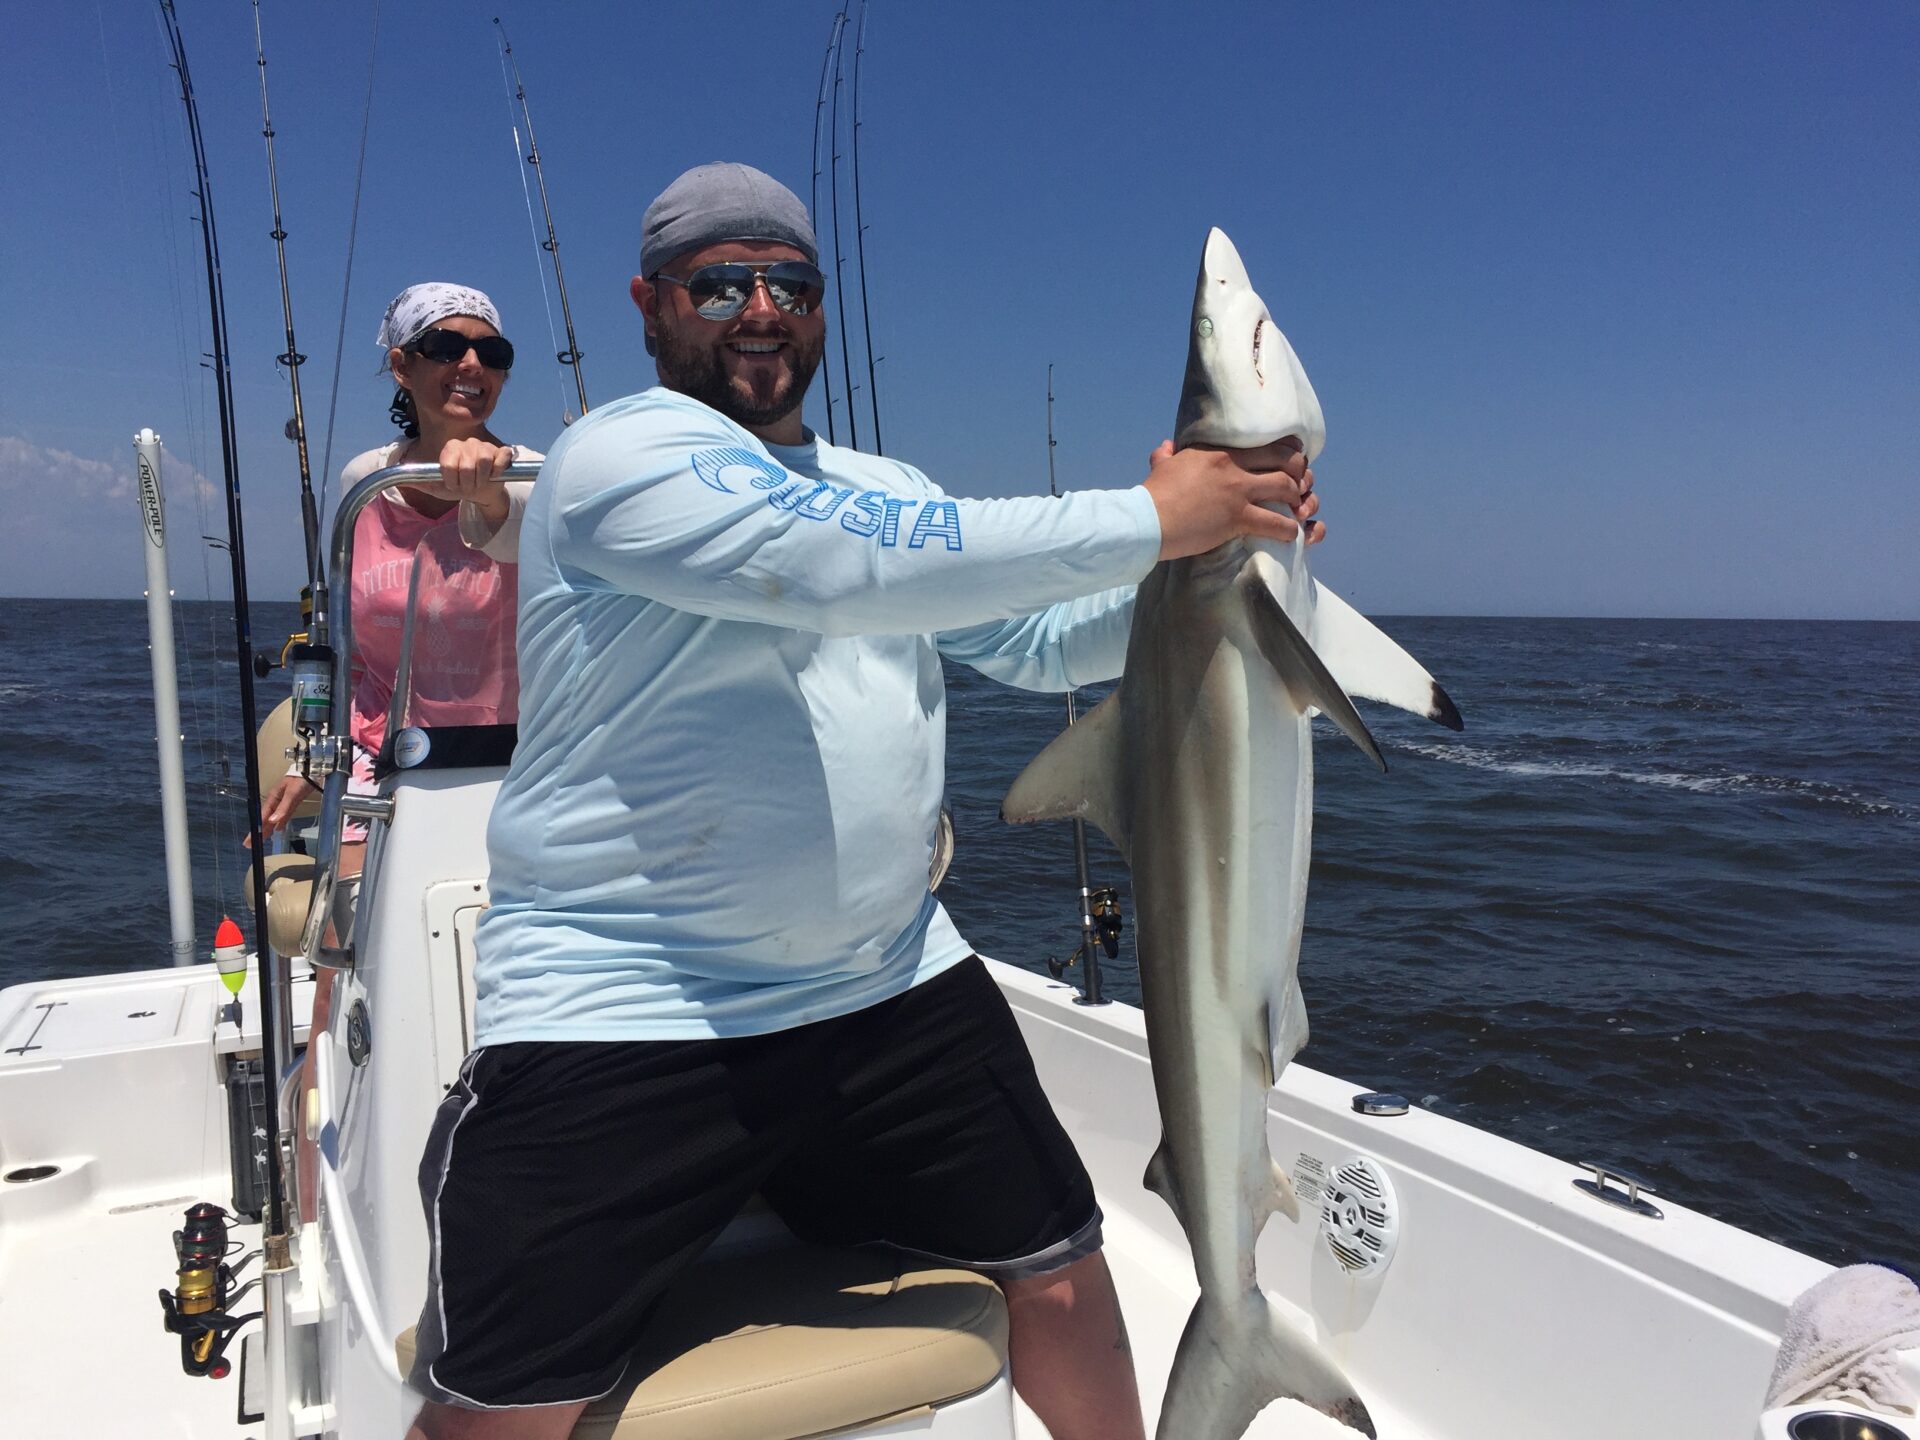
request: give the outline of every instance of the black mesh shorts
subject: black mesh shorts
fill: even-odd
[[[593,1399],[613,1388],[656,1300],[757,1192],[802,1240],[831,1245],[881,1244],[1004,1278],[1046,1273],[1100,1248],[1100,1215],[1087,1174],[1047,1102],[1005,999],[976,957],[865,1011],[770,1035],[720,1040],[503,1044],[473,1052],[436,1116],[419,1172],[430,1237],[430,1276],[411,1384],[440,1402],[488,1409]]]

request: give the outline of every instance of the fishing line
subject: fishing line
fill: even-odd
[[[182,34],[172,0],[160,0],[194,157],[203,256],[205,263],[213,369],[219,413],[234,630],[246,780],[248,833],[251,846],[251,914],[261,957],[262,1061],[268,1076],[277,1076],[291,1049],[292,1028],[284,963],[268,980],[266,935],[267,903],[260,778],[254,739],[257,728],[244,530],[225,300],[207,154]],[[286,1197],[278,1167],[269,1163],[262,1215],[269,1268],[285,1268],[286,1232]],[[276,1107],[269,1105],[263,1120],[265,1149],[270,1158],[277,1153],[279,1129]]]
[[[854,199],[858,281],[874,434],[875,454],[885,455],[880,435],[880,415],[877,391],[876,358],[873,353],[864,248],[865,225],[861,200],[860,161],[861,101],[861,67],[869,9],[867,0],[861,0],[860,19],[857,35],[853,74],[853,108],[851,158]]]
[[[206,375],[194,362],[200,352],[201,318],[195,309],[192,341],[188,337],[187,309],[184,303],[177,228],[163,225],[169,301],[173,314],[185,441],[182,452],[193,477],[190,487],[195,509],[196,533],[204,541],[196,547],[202,572],[206,647],[210,657],[218,654],[220,642],[211,571],[211,546],[204,542],[210,528],[202,479],[205,473],[204,435]],[[175,627],[186,643],[179,648],[185,660],[196,765],[207,795],[205,808],[206,850],[213,869],[212,903],[216,914],[231,911],[224,861],[228,839],[223,830],[223,794],[217,778],[225,751],[206,718],[195,659],[194,630],[186,623],[182,609]],[[165,189],[167,217],[177,216],[177,195],[173,182],[175,157],[164,153],[157,167]],[[168,148],[169,124],[156,115],[149,132],[159,137],[163,152]],[[148,91],[149,109],[164,115],[171,107],[162,105],[156,92]],[[153,19],[164,43],[167,39],[164,18],[157,13]],[[196,388],[189,378],[196,368],[201,370],[201,384]],[[172,124],[185,124],[175,111]]]
[[[818,193],[821,119],[826,106],[827,78],[845,16],[843,12],[836,15],[822,63],[821,76],[817,89],[815,117],[810,161],[812,172],[809,212],[809,218],[817,238],[820,228],[818,221]],[[834,404],[831,385],[831,366],[829,362],[823,365],[820,371],[826,408],[829,444],[837,443],[833,408]]]
[[[377,56],[380,0],[373,0],[366,97],[357,167],[335,353],[322,467],[324,479],[332,478],[331,451],[334,437],[344,341],[351,291],[351,281],[357,238],[357,228],[369,135]]]
[[[187,426],[187,450],[189,462],[198,473],[205,473],[205,455],[201,437],[204,429],[204,382],[197,393],[189,378],[196,366],[195,357],[205,353],[201,346],[202,320],[197,310],[193,311],[192,338],[188,338],[188,325],[177,233],[172,227],[162,227],[166,238],[167,279],[178,347],[182,410]],[[166,191],[166,216],[177,216],[178,199],[172,180],[175,156],[163,154],[157,167]],[[165,152],[171,131],[169,122],[156,120],[150,132],[161,137],[161,147]],[[149,108],[163,114],[170,108],[160,103],[160,97],[149,93]],[[155,15],[155,22],[163,44],[168,43],[163,17]],[[203,496],[198,517],[201,533],[207,530]],[[209,571],[203,599],[213,598]],[[170,124],[184,124],[176,110]]]
[[[830,129],[831,164],[829,168],[829,190],[835,261],[835,285],[840,303],[835,306],[838,321],[843,375],[846,384],[847,410],[851,448],[859,449],[857,413],[853,400],[854,387],[846,336],[846,289],[844,281],[845,258],[843,253],[838,209],[839,137],[839,106],[847,13],[843,9],[838,17],[837,42],[834,50],[832,111]]]
[[[118,116],[117,86],[111,65],[102,2],[96,0],[96,16],[103,76],[105,85],[118,198],[122,212],[132,213],[125,163],[125,143]],[[168,597],[177,633],[188,637],[188,643],[179,649],[184,656],[188,679],[188,698],[192,713],[194,743],[204,762],[204,734],[188,619],[176,585]],[[189,389],[186,383],[184,328],[179,310],[177,277],[170,276],[176,323],[176,341],[182,350],[180,371],[183,403],[188,399]],[[204,530],[204,499],[195,483],[191,488],[199,501],[200,519]],[[177,238],[169,231],[168,259],[175,260],[174,245]],[[163,165],[163,173],[168,173],[170,198],[170,170]]]
[[[500,31],[502,46],[499,56],[506,95],[516,169],[521,183],[530,236],[534,249],[533,258],[547,319],[550,341],[558,354],[560,348],[545,268],[541,261],[538,229],[532,209],[530,186],[527,179],[527,165],[523,164],[517,117],[514,112],[514,94],[508,71],[508,49],[506,45],[504,27]],[[572,423],[564,377],[556,373],[555,380],[562,406],[564,424]],[[493,24],[500,27],[500,20],[495,16]]]
[[[536,224],[531,205],[531,188],[527,182],[524,166],[519,165],[520,145],[517,120],[513,114],[512,98],[510,91],[507,98],[516,166],[521,183],[530,236],[534,247],[533,257],[546,315],[551,344],[557,348],[559,343],[544,266],[541,261]],[[567,410],[567,397],[564,377],[556,373],[554,377],[564,414]],[[501,60],[504,81],[506,75],[504,54]]]
[[[319,557],[319,523],[311,475],[299,370],[308,358],[297,350],[286,260],[286,237],[280,204],[274,144],[275,130],[270,117],[266,61],[261,25],[260,0],[252,0],[261,99],[262,121],[273,215],[271,238],[275,241],[284,321],[286,349],[275,362],[286,369],[291,390],[292,414],[288,429],[296,447],[300,497],[300,511],[309,589],[318,578],[322,562]]]
[[[513,70],[510,103],[517,101],[526,126],[528,147],[524,166],[532,170],[540,193],[547,237],[542,242],[535,231],[536,245],[550,255],[568,346],[555,352],[558,363],[571,367],[582,414],[589,410],[581,363],[582,356],[573,322],[566,288],[558,238],[544,176],[544,168],[522,79],[501,19],[496,15],[493,22],[499,32],[503,62]],[[570,425],[575,417],[565,402],[563,385],[563,423]],[[518,156],[518,130],[514,128],[516,152]],[[551,312],[549,307],[549,327],[551,336]],[[533,225],[529,203],[529,222]],[[525,187],[525,169],[521,180]]]
[[[211,768],[207,761],[209,731],[199,688],[191,619],[176,584],[169,593],[168,604],[176,632],[185,642],[176,650],[185,672],[188,712],[187,734],[206,796],[207,850],[214,872],[214,896],[223,909],[226,896],[219,826],[218,792],[210,786]],[[126,144],[118,116],[117,87],[110,59],[103,4],[96,0],[96,17],[107,99],[117,189],[122,213],[133,213],[126,170]],[[187,350],[177,271],[177,234],[169,228],[166,253],[169,264],[169,287],[175,322],[175,339],[180,351],[179,377],[182,389],[183,423],[190,412],[191,388],[187,380]],[[189,487],[194,496],[200,532],[206,529],[205,498],[197,481],[200,468],[185,460],[192,475]],[[202,560],[204,594],[212,594],[206,546],[196,546]],[[174,214],[170,165],[160,167],[167,180],[169,204],[166,214]],[[190,455],[195,443],[195,433],[189,425],[185,450]],[[165,136],[164,127],[151,132]]]
[[[123,213],[132,213],[128,202],[129,190],[125,172],[124,147],[118,117],[116,94],[117,87],[114,81],[109,58],[102,0],[96,0],[96,10],[103,75],[105,79],[118,194]]]
[[[178,230],[166,229],[169,291],[174,312],[183,410],[187,429],[185,457],[195,477],[192,489],[203,591],[204,642],[210,662],[215,663],[221,647],[220,612],[212,579],[211,556],[218,543],[213,537],[202,478],[207,474],[206,405],[209,376],[205,365],[204,318],[196,307],[187,307]],[[214,870],[213,913],[225,914],[236,908],[228,889],[224,858],[230,844],[237,844],[242,822],[224,802],[234,798],[223,784],[231,779],[226,745],[206,716],[192,664],[192,631],[181,629],[188,636],[189,682],[197,733],[198,765],[211,796],[206,810],[207,846]],[[166,190],[169,216],[177,214],[177,193],[173,184],[176,158],[168,154],[158,167]],[[184,120],[176,113],[173,122],[184,127]],[[193,327],[189,339],[188,315]],[[199,384],[191,382],[197,371]]]

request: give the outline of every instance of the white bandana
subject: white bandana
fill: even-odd
[[[488,295],[474,288],[441,282],[426,282],[408,287],[395,297],[386,310],[376,341],[382,350],[404,347],[437,321],[454,316],[466,316],[483,320],[498,332],[502,329],[499,315]]]

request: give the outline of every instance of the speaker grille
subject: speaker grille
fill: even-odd
[[[1321,1196],[1321,1229],[1333,1258],[1348,1272],[1357,1274],[1383,1269],[1395,1251],[1399,1226],[1397,1201],[1385,1170],[1367,1156],[1350,1156],[1332,1167]]]

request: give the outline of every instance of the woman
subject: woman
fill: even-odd
[[[487,426],[513,364],[513,347],[501,336],[499,314],[484,292],[437,281],[408,287],[389,304],[377,338],[397,387],[389,414],[403,436],[349,460],[341,475],[343,494],[375,471],[392,465],[438,461],[439,482],[393,486],[364,509],[356,520],[352,601],[354,642],[350,720],[355,759],[349,793],[374,794],[373,764],[387,734],[416,553],[442,557],[477,551],[465,583],[436,591],[436,619],[456,622],[447,632],[461,636],[468,664],[436,648],[444,670],[470,672],[454,723],[510,718],[518,689],[510,663],[517,591],[517,539],[530,483],[501,481],[497,474],[511,461],[543,458],[529,448],[504,444]],[[263,830],[273,835],[315,788],[292,771],[263,800]],[[366,827],[357,822],[344,827],[339,874],[357,874],[363,862]],[[431,661],[424,646],[412,662],[415,680],[432,682]],[[443,613],[450,600],[460,613]]]
[[[344,494],[376,470],[403,463],[439,462],[439,481],[393,486],[362,510],[355,523],[352,584],[353,653],[350,728],[355,756],[348,793],[374,794],[374,759],[384,743],[395,689],[415,564],[432,566],[435,579],[459,570],[458,582],[434,585],[434,637],[454,644],[418,645],[410,663],[410,690],[432,689],[444,724],[514,718],[518,681],[512,665],[517,586],[517,541],[530,483],[501,481],[498,473],[513,460],[538,460],[538,452],[504,443],[487,428],[514,359],[491,300],[478,290],[438,282],[409,286],[390,303],[377,336],[397,387],[389,414],[403,435],[350,460],[340,475]],[[315,789],[298,773],[288,773],[263,800],[263,830],[270,836]],[[363,821],[342,827],[338,875],[358,875],[364,862],[367,830]],[[315,1215],[316,1158],[312,1143],[302,1139],[298,1203],[303,1218]],[[329,1025],[334,972],[318,970],[311,1023],[315,1034]],[[311,1059],[303,1073],[302,1093],[313,1084]]]

